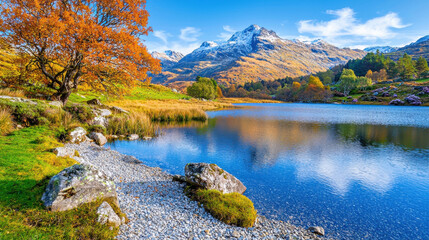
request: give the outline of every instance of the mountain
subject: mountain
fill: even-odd
[[[429,60],[429,35],[426,36],[421,38],[417,40],[417,41],[396,50],[396,51],[386,54],[386,56],[388,56],[393,60],[397,60],[401,57],[402,57],[404,53],[406,53],[410,55],[415,59],[419,58],[421,56]]]
[[[382,46],[376,46],[372,47],[368,47],[364,49],[364,51],[369,52],[376,53],[377,51],[377,50],[381,53],[390,53],[395,51],[398,50],[398,47]]]
[[[152,52],[152,56],[155,58],[160,59],[163,66],[164,67],[166,67],[174,64],[181,60],[184,56],[182,53],[177,52],[169,50],[166,51],[162,53],[156,51]]]
[[[272,80],[289,76],[294,77],[325,70],[336,65],[345,63],[349,60],[365,56],[366,52],[359,50],[354,50],[346,48],[340,49],[321,40],[314,41],[310,43],[302,42],[296,40],[292,41],[280,38],[274,31],[271,31],[257,25],[252,25],[242,31],[235,33],[228,41],[206,41],[198,48],[191,53],[185,56],[176,63],[163,67],[163,72],[153,77],[152,82],[168,83],[176,81],[193,81],[197,76],[212,77],[224,84],[229,85],[233,83],[243,83],[251,81],[268,80]]]

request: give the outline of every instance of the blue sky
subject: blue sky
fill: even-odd
[[[154,30],[149,36],[143,38],[150,51],[162,51],[170,49],[184,53],[188,53],[199,46],[202,42],[210,40],[224,40],[231,36],[233,32],[240,31],[253,24],[273,30],[281,37],[288,39],[299,39],[304,40],[323,39],[330,43],[342,47],[362,48],[368,46],[388,45],[393,46],[402,46],[429,34],[429,0],[378,0],[369,1],[359,0],[302,0],[298,1],[280,0],[266,0],[262,1],[246,0],[147,0],[147,9],[150,13],[149,24]]]

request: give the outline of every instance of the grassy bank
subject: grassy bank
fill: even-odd
[[[55,140],[53,131],[46,127],[30,127],[13,132],[7,136],[0,136],[0,216],[0,239],[111,239],[117,234],[117,228],[113,231],[109,230],[109,226],[101,225],[97,222],[96,208],[98,207],[97,203],[83,205],[77,209],[64,212],[52,212],[45,210],[40,199],[51,177],[67,167],[72,165],[76,162],[69,158],[57,157],[49,150],[62,144]]]

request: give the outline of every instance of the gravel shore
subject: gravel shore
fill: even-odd
[[[129,223],[121,226],[117,239],[324,239],[304,229],[286,222],[268,219],[262,216],[258,216],[257,222],[253,228],[245,228],[230,226],[215,219],[194,201],[185,196],[183,192],[184,184],[172,181],[172,175],[165,172],[161,169],[146,166],[134,157],[121,154],[115,151],[101,147],[89,142],[78,144],[67,144],[65,148],[76,149],[81,157],[75,157],[77,161],[93,165],[111,177],[115,182],[121,209],[128,217]]]

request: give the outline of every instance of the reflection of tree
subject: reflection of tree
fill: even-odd
[[[366,125],[348,124],[336,124],[334,127],[339,135],[346,141],[359,141],[362,146],[375,145],[381,144],[382,145],[392,144],[407,148],[414,148],[429,149],[429,142],[428,138],[429,134],[429,129],[425,128],[422,128],[399,126],[371,125],[365,124]]]
[[[215,128],[217,119],[215,118],[209,118],[207,122],[206,120],[206,124],[202,125],[197,128],[197,133],[200,134],[205,134],[211,130]]]

